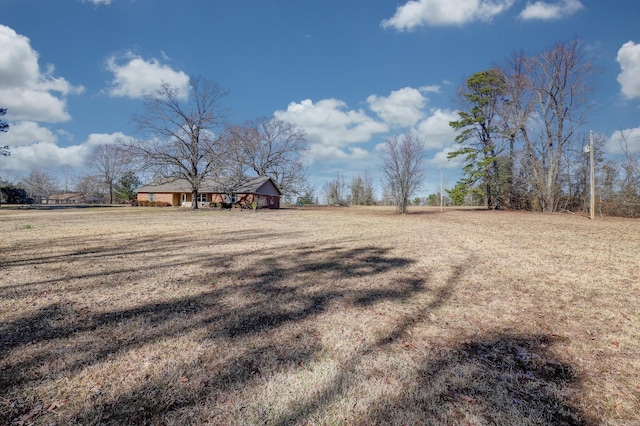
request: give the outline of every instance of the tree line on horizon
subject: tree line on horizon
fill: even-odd
[[[589,151],[589,133],[584,130],[588,117],[594,111],[590,96],[595,90],[592,78],[598,71],[585,54],[579,40],[560,43],[536,56],[527,56],[523,52],[515,53],[502,65],[472,74],[458,90],[459,118],[449,124],[458,131],[456,139],[457,149],[449,154],[449,158],[463,158],[463,177],[448,193],[454,205],[462,205],[471,197],[482,197],[488,209],[518,209],[547,212],[566,211],[587,211],[589,207]],[[622,161],[617,162],[604,156],[606,136],[595,134],[594,141],[595,173],[597,206],[601,213],[628,216],[640,216],[640,158],[629,147],[628,136],[621,132]]]
[[[489,209],[514,209],[549,212],[562,211],[584,211],[588,208],[589,178],[589,153],[583,152],[587,136],[583,129],[592,110],[590,96],[594,90],[592,78],[598,71],[584,53],[579,40],[571,40],[534,56],[516,52],[501,65],[472,74],[458,90],[458,119],[449,123],[457,131],[456,148],[447,156],[463,160],[463,176],[446,194],[451,205],[483,204]],[[228,93],[214,82],[193,76],[189,83],[189,96],[184,101],[177,88],[165,83],[144,101],[145,114],[132,116],[139,137],[94,147],[84,162],[91,172],[75,178],[75,190],[109,203],[133,200],[142,175],[164,181],[182,179],[188,182],[195,200],[205,177],[232,183],[258,176],[270,176],[289,199],[308,203],[317,202],[316,188],[310,185],[302,158],[308,150],[305,131],[294,124],[272,118],[262,117],[237,125],[227,123],[228,112],[220,103]],[[347,182],[340,176],[324,185],[322,191],[328,204],[393,204],[403,213],[421,197],[413,198],[421,188],[425,174],[424,142],[414,133],[388,137],[380,154],[381,166],[382,200],[375,200],[373,188],[373,176],[367,171]],[[596,134],[594,146],[597,203],[600,213],[640,217],[640,160],[629,146],[627,135],[621,132],[623,159],[618,162],[604,157],[605,137]],[[38,201],[63,188],[68,191],[70,181],[65,173],[64,185],[41,169],[33,169],[29,176],[18,182],[2,183],[4,199],[15,199],[17,186],[24,189],[23,197]],[[423,202],[432,204],[435,194],[430,194]],[[6,131],[9,125],[1,121],[0,130]],[[0,153],[9,155],[8,146],[3,146]],[[8,189],[15,191],[8,197]]]
[[[240,126],[227,123],[227,112],[220,103],[228,93],[213,82],[194,76],[190,80],[190,92],[187,101],[181,98],[177,88],[165,83],[152,95],[144,99],[145,114],[132,116],[140,137],[135,139],[119,139],[114,143],[95,146],[84,159],[89,172],[77,177],[67,170],[61,180],[41,168],[34,168],[26,178],[0,180],[1,195],[0,201],[15,203],[40,202],[55,193],[72,191],[84,194],[83,202],[115,203],[135,200],[135,191],[142,183],[141,178],[165,181],[184,179],[190,184],[194,200],[204,179],[212,178],[238,185],[243,181],[258,176],[270,176],[284,194],[299,194],[306,184],[306,169],[302,162],[302,155],[308,150],[304,131],[291,123],[263,117],[248,121]],[[197,203],[192,203],[193,208],[198,208]]]

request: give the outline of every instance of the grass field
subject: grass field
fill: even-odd
[[[373,424],[514,425],[640,425],[640,221],[599,217],[593,222],[579,215],[415,209],[402,217],[385,208],[285,209],[278,211],[193,211],[178,209],[129,208],[50,210],[9,210],[3,207],[0,213],[0,424],[164,424],[369,425]]]

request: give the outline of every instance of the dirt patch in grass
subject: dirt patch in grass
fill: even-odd
[[[0,424],[478,424],[639,425],[640,387],[640,221],[605,218],[590,221],[582,216],[420,209],[402,217],[385,208],[339,208],[268,211],[192,211],[180,209],[122,208],[45,211],[0,210]]]

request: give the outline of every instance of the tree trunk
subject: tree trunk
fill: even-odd
[[[192,203],[191,208],[194,209],[198,209],[198,192],[195,188],[193,191],[192,189]]]

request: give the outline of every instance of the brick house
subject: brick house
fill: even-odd
[[[104,203],[104,197],[91,196],[77,192],[70,192],[63,194],[54,194],[47,197],[42,197],[40,200],[40,204],[89,204]]]
[[[267,208],[276,209],[280,208],[281,191],[270,177],[262,176],[263,177],[247,178],[240,181],[205,179],[201,184],[198,194],[199,207],[215,206],[219,203],[230,205],[250,205],[255,201],[258,208]],[[176,179],[171,181],[161,182],[153,182],[138,189],[137,194],[137,201],[154,201],[165,202],[173,206],[192,207],[192,200],[191,185],[184,179]]]

